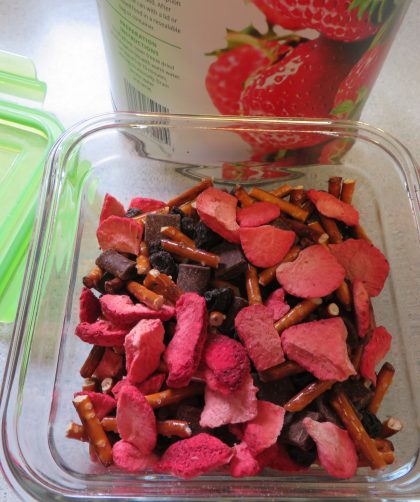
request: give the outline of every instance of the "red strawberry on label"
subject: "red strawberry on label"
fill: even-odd
[[[277,0],[251,0],[255,5],[266,17],[268,22],[274,25],[279,25],[286,29],[293,30],[293,31],[298,30],[304,29],[306,26],[304,21],[300,19],[292,13],[285,9],[279,9],[278,2]]]

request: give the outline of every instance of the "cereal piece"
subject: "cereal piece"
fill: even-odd
[[[122,253],[128,253],[138,255],[143,232],[143,225],[141,222],[137,222],[129,218],[116,216],[110,216],[99,225],[96,234],[100,248],[104,251],[109,249],[113,249]]]
[[[255,476],[263,469],[251,452],[246,443],[242,442],[242,443],[233,446],[234,455],[231,460],[229,466],[229,472],[231,476],[236,477],[240,477]]]
[[[114,464],[121,469],[127,472],[134,473],[142,472],[152,467],[157,462],[158,458],[155,454],[144,454],[134,445],[124,440],[120,440],[115,443],[112,448],[112,455]]]
[[[123,371],[123,357],[121,354],[117,354],[113,349],[107,348],[99,364],[95,370],[94,375],[100,382],[106,378],[111,378],[120,377]]]
[[[96,260],[95,262],[98,267],[114,276],[119,278],[124,281],[129,279],[135,275],[136,271],[136,262],[127,258],[116,251],[112,249],[108,249],[102,253]]]
[[[165,203],[159,200],[154,199],[150,198],[138,197],[134,197],[131,201],[128,208],[135,208],[141,210],[142,213],[150,212],[165,207]]]
[[[90,399],[94,408],[96,414],[99,419],[100,420],[111,413],[116,407],[117,403],[115,399],[109,395],[97,392],[87,391],[75,392],[74,397],[83,395],[87,395]]]
[[[237,209],[237,220],[241,228],[242,227],[255,227],[266,224],[275,219],[280,215],[280,208],[272,203],[266,202],[257,202],[247,207]]]
[[[193,292],[197,293],[201,295],[206,291],[207,285],[210,279],[210,268],[201,266],[200,265],[186,264],[180,263],[178,270],[178,275],[176,284],[179,288],[185,292]]]
[[[129,330],[115,325],[108,321],[104,320],[99,320],[93,323],[83,322],[78,324],[75,331],[75,335],[79,337],[83,342],[106,347],[123,345],[125,337]]]
[[[106,193],[100,215],[99,221],[101,223],[109,217],[114,216],[125,217],[125,209],[123,205],[114,197],[110,194]]]
[[[145,220],[145,241],[148,243],[160,241],[162,237],[161,232],[161,227],[171,226],[180,229],[180,216],[175,214],[169,214],[165,215],[159,214],[147,214]]]
[[[264,305],[269,308],[273,311],[273,319],[275,322],[277,321],[290,311],[290,307],[284,299],[285,293],[284,288],[278,288],[270,294],[266,301],[265,301]]]
[[[354,307],[356,318],[357,323],[358,335],[363,338],[366,334],[369,327],[370,321],[370,301],[369,296],[364,286],[362,281],[356,279],[352,285],[352,291],[353,297]]]
[[[308,198],[314,203],[318,211],[324,216],[341,221],[347,225],[352,226],[359,224],[359,213],[353,206],[336,198],[335,196],[325,192],[309,189],[307,193]]]
[[[226,313],[226,317],[223,323],[218,330],[224,334],[229,334],[233,331],[234,327],[235,319],[237,315],[241,310],[249,305],[247,300],[239,296],[235,296],[230,307]]]
[[[247,266],[247,262],[240,246],[232,244],[227,242],[223,242],[212,249],[213,253],[217,254],[220,258],[219,266],[215,272],[215,276],[218,278],[222,278],[225,280],[231,280],[245,273]]]
[[[89,288],[84,287],[80,296],[80,305],[79,314],[80,322],[94,323],[98,318],[101,312],[99,300],[98,299]]]
[[[385,327],[379,326],[373,330],[371,339],[365,347],[363,353],[360,366],[360,372],[363,377],[371,381],[376,386],[376,376],[375,369],[377,364],[383,359],[390,349],[392,337]]]

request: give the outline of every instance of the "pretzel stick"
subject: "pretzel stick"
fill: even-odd
[[[316,230],[301,222],[288,218],[281,216],[280,217],[284,223],[300,237],[305,237],[317,242],[318,239],[323,232],[320,233]]]
[[[363,227],[359,224],[356,225],[351,227],[353,234],[357,239],[361,239],[365,240],[371,244],[372,244],[372,242],[366,233]]]
[[[105,351],[105,347],[102,347],[94,345],[90,351],[85,361],[80,369],[80,374],[82,378],[90,378],[93,374],[100,362],[102,358]]]
[[[393,464],[395,461],[395,455],[393,451],[387,451],[382,453],[382,457],[386,464],[389,465]]]
[[[193,201],[190,201],[186,203],[181,205],[179,208],[183,213],[186,216],[190,217],[192,216],[194,212]]]
[[[103,379],[101,383],[101,390],[103,394],[111,394],[111,390],[114,385],[114,383],[113,378],[109,377],[107,377]]]
[[[88,436],[86,434],[83,426],[72,421],[68,426],[66,430],[66,437],[72,439],[78,440],[84,442],[88,442],[89,440]]]
[[[133,281],[132,281],[127,284],[127,288],[130,293],[139,301],[143,303],[147,306],[155,310],[159,310],[162,306],[164,302],[164,297],[155,293],[138,283]]]
[[[271,267],[266,268],[262,271],[259,276],[259,285],[265,286],[272,282],[276,275],[276,271],[278,266],[282,263],[290,262],[295,260],[300,252],[300,248],[297,246],[293,246],[288,252],[281,262]]]
[[[386,463],[381,455],[378,451],[373,441],[369,436],[363,426],[356,414],[346,394],[342,390],[334,393],[331,400],[331,404],[345,426],[351,437],[356,447],[366,458],[373,469],[377,469],[385,467]]]
[[[392,451],[394,451],[394,447],[393,443],[389,440],[384,438],[375,438],[374,441],[376,448],[382,453]]]
[[[221,326],[226,318],[226,314],[225,316],[222,312],[216,311],[212,311],[209,315],[209,325],[213,327],[217,327]]]
[[[324,308],[322,313],[325,317],[330,318],[336,317],[339,316],[340,312],[340,310],[337,304],[335,303],[330,303]]]
[[[104,274],[104,271],[97,266],[95,265],[86,276],[83,277],[82,281],[85,287],[90,288],[95,288],[97,287],[99,282],[102,278]]]
[[[165,227],[161,227],[161,234],[175,242],[183,243],[184,244],[190,247],[195,248],[196,248],[195,242],[179,230],[176,228],[172,226],[167,226]]]
[[[164,239],[161,240],[161,245],[164,250],[174,254],[182,258],[186,258],[190,260],[198,262],[203,265],[207,265],[213,268],[217,268],[221,258],[217,255],[200,249],[192,248],[183,244]]]
[[[259,373],[259,377],[262,382],[268,382],[276,380],[280,380],[289,376],[301,373],[307,371],[297,363],[293,361],[288,360],[278,365],[260,372]]]
[[[112,462],[112,448],[108,438],[94,410],[94,408],[90,399],[87,395],[81,395],[73,398],[73,404],[79,416],[85,431],[99,459],[104,466],[109,466]]]
[[[342,201],[351,205],[356,183],[356,181],[352,179],[351,179],[345,179],[342,184],[341,195],[340,197]]]
[[[249,192],[251,196],[259,200],[272,203],[278,206],[284,213],[288,214],[294,218],[303,222],[306,220],[309,215],[309,212],[304,210],[299,207],[273,195],[259,188],[253,187]]]
[[[169,420],[157,421],[157,430],[158,434],[168,437],[177,436],[175,437],[186,438],[191,437],[192,431],[187,421],[171,419]]]
[[[395,372],[395,368],[389,362],[385,362],[381,368],[377,376],[377,380],[374,394],[372,399],[368,407],[368,409],[372,414],[376,415],[383,400],[385,395],[389,388],[392,382]]]
[[[298,185],[298,186],[293,187],[290,193],[290,199],[289,199],[292,204],[299,205],[304,201],[306,197],[305,194],[304,189],[302,185]]]
[[[321,224],[325,230],[325,232],[329,235],[330,241],[330,242],[334,244],[341,243],[343,242],[343,238],[341,233],[335,221],[335,220],[326,217],[322,215],[319,215],[320,220]]]
[[[99,383],[97,379],[95,378],[85,378],[85,379],[82,385],[82,390],[85,391],[96,391],[99,385]]]
[[[228,288],[232,290],[235,296],[240,297],[241,293],[238,287],[234,285],[227,281],[219,279],[213,279],[210,284],[215,288]]]
[[[250,305],[257,304],[261,304],[263,303],[258,281],[258,277],[256,268],[248,263],[248,267],[246,273],[246,289],[247,293],[248,301]]]
[[[351,311],[352,309],[352,298],[350,289],[346,281],[343,281],[340,285],[335,292],[336,296],[340,303],[344,306],[347,311]]]
[[[255,201],[256,200],[251,197],[250,197],[248,193],[239,185],[236,185],[236,186],[234,194],[238,200],[241,204],[242,207],[248,207],[252,205]]]
[[[163,391],[153,394],[147,395],[145,397],[153,409],[161,408],[169,405],[178,403],[183,400],[187,398],[198,394],[202,394],[204,390],[204,386],[200,383],[192,383],[185,387],[178,389],[167,389]]]
[[[326,232],[320,223],[321,222],[314,220],[316,221],[314,221],[307,223],[307,225],[310,229],[314,230],[319,233],[317,234],[322,234]]]
[[[101,421],[102,426],[106,432],[113,432],[119,434],[118,426],[116,417],[104,417]]]
[[[158,294],[163,295],[166,300],[167,300],[174,305],[183,293],[183,292],[173,281],[169,276],[163,273],[156,269],[153,269],[148,272],[143,282],[144,286]]]
[[[322,304],[322,298],[312,298],[310,299],[306,299],[299,303],[279,320],[275,324],[274,326],[280,335],[285,329],[291,326],[297,324],[301,322],[307,317],[317,308]]]
[[[277,187],[277,188],[270,191],[271,194],[279,198],[281,198],[285,197],[290,194],[293,189],[293,187],[288,184],[284,184]]]
[[[337,176],[329,178],[328,183],[328,191],[329,193],[337,198],[340,198],[341,190],[341,185],[342,179],[343,178]]]
[[[297,412],[302,410],[305,408],[318,397],[333,386],[335,382],[334,380],[326,380],[324,381],[319,381],[313,382],[308,385],[304,388],[296,395],[289,400],[284,406],[285,410],[291,412]]]
[[[382,423],[382,428],[379,435],[382,438],[386,438],[390,437],[399,432],[403,429],[403,425],[401,421],[398,419],[394,417],[390,417]]]
[[[125,285],[125,281],[117,277],[116,277],[104,282],[104,289],[106,293],[111,294],[115,294],[122,289]]]
[[[194,199],[202,192],[213,185],[213,178],[206,178],[197,184],[170,200],[169,200],[167,204],[170,208],[179,206]]]
[[[136,266],[137,272],[139,275],[143,275],[147,273],[150,269],[150,264],[148,246],[146,242],[142,241],[140,244],[140,250],[139,254],[136,259]]]

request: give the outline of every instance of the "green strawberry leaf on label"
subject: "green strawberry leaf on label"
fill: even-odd
[[[393,8],[399,0],[353,0],[348,8],[349,13],[350,12],[356,9],[357,13],[357,17],[360,21],[366,13],[369,21],[377,24],[381,24],[390,14]]]
[[[345,100],[332,109],[331,112],[332,115],[339,115],[344,114],[348,115],[353,109],[355,105],[355,103],[351,100]]]

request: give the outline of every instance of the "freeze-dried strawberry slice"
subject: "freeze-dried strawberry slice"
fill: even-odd
[[[164,453],[155,468],[156,472],[168,473],[186,479],[190,479],[201,475],[218,468],[228,463],[232,456],[232,452],[231,448],[215,437],[205,433],[201,433],[190,438],[179,441],[171,445]]]
[[[165,203],[159,200],[152,199],[152,198],[137,197],[132,199],[129,205],[129,208],[135,208],[140,210],[145,213],[159,209],[165,206]]]
[[[311,189],[306,192],[308,197],[315,205],[318,211],[323,215],[341,221],[347,225],[352,226],[359,224],[359,213],[353,206],[340,200],[334,196],[326,192]]]
[[[113,445],[112,450],[113,463],[119,468],[127,472],[134,473],[141,472],[150,468],[157,462],[158,458],[155,454],[144,454],[134,445],[124,440],[120,440]]]
[[[281,339],[283,349],[288,359],[295,361],[319,379],[322,380],[331,380],[344,381],[350,376],[356,374],[355,370],[348,357],[346,341],[347,335],[347,329],[342,319],[338,317],[336,318],[326,319],[300,324],[287,328],[282,334]]]
[[[247,374],[243,386],[227,396],[218,392],[213,391],[207,386],[205,390],[205,404],[200,417],[200,426],[213,428],[228,424],[236,424],[246,422],[253,419],[257,413],[257,402],[256,393],[259,389],[254,386],[251,374]]]
[[[360,337],[364,337],[369,327],[370,321],[370,301],[369,296],[366,289],[361,281],[356,279],[352,285],[353,300],[357,324],[358,334]]]
[[[87,343],[106,347],[115,346],[121,346],[124,344],[124,340],[129,330],[114,325],[110,322],[105,320],[99,320],[93,323],[83,322],[78,324],[76,328],[75,333],[81,340]]]
[[[242,309],[235,318],[235,326],[239,337],[246,347],[248,354],[258,372],[279,364],[284,361],[284,357],[280,338],[273,324],[273,313],[271,309],[263,305],[256,304]]]
[[[120,377],[123,372],[123,356],[120,354],[118,354],[108,347],[105,351],[99,364],[96,368],[94,372],[94,376],[100,381],[106,378],[111,378]]]
[[[143,232],[143,224],[132,219],[118,216],[110,216],[107,219],[100,223],[96,233],[99,245],[102,250],[112,249],[122,253],[128,253],[138,255],[140,248],[140,244]]]
[[[260,472],[262,468],[256,459],[251,452],[246,443],[241,443],[234,446],[233,449],[234,454],[230,462],[229,469],[230,474],[234,477],[241,477],[254,476]]]
[[[236,214],[237,198],[216,188],[210,187],[204,191],[197,197],[196,204],[197,211],[202,221],[212,230],[230,242],[235,243],[239,243],[239,226],[236,220]]]
[[[243,440],[248,446],[253,455],[257,455],[274,444],[280,434],[283,427],[285,413],[285,409],[270,402],[259,400],[257,404],[257,416],[246,424],[244,430]]]
[[[347,431],[330,422],[326,422],[320,423],[308,417],[302,420],[308,433],[316,443],[318,456],[320,463],[331,476],[346,479],[351,477],[356,473],[357,467],[357,454],[354,444]]]
[[[100,304],[98,299],[89,288],[84,287],[80,296],[80,307],[79,314],[80,322],[94,323],[97,319],[101,313]]]
[[[304,471],[308,470],[308,467],[303,466],[293,461],[288,454],[285,447],[281,443],[276,443],[272,445],[272,446],[265,450],[257,456],[257,460],[262,468],[268,467],[276,470],[290,472],[295,472]]]
[[[75,397],[82,395],[87,395],[90,399],[93,405],[95,412],[97,416],[100,420],[111,413],[116,407],[117,403],[115,399],[109,395],[97,392],[89,391],[81,391],[75,393],[74,396]]]
[[[325,296],[331,293],[338,288],[343,281],[345,276],[345,270],[331,253],[321,245],[313,245],[306,248],[300,252],[296,260],[292,262],[280,264],[276,271],[276,276],[278,281],[288,293],[301,298],[313,298]]]
[[[266,202],[256,202],[250,206],[237,209],[237,220],[241,228],[242,227],[255,227],[267,224],[268,223],[276,218],[280,215],[280,208],[272,203]]]
[[[158,310],[151,309],[140,303],[134,304],[129,296],[125,295],[113,295],[109,294],[101,297],[100,302],[102,312],[105,318],[117,326],[119,326],[130,329],[142,319],[159,319],[162,321],[167,321],[175,315],[175,308],[168,305],[164,305]]]
[[[248,261],[257,267],[262,267],[264,268],[272,266],[280,262],[285,256],[295,241],[295,233],[292,231],[280,229],[270,225],[264,225],[257,227],[248,227],[250,228],[241,227],[239,231],[241,245]]]
[[[124,207],[116,198],[111,195],[107,193],[104,198],[103,206],[102,207],[100,217],[100,224],[109,217],[114,216],[125,217],[125,211]]]
[[[195,293],[185,293],[179,299],[176,304],[176,314],[177,322],[174,335],[168,345],[164,355],[164,359],[168,366],[168,374],[167,385],[176,388],[188,385],[199,364],[207,335],[207,325],[208,317],[206,307],[206,303],[203,297]]]
[[[161,355],[166,347],[163,342],[164,330],[162,323],[159,319],[150,319],[148,320],[141,320],[128,334],[125,339],[124,345],[125,349],[127,376],[128,380],[135,383],[141,383],[154,372],[156,371],[159,365]]]
[[[331,244],[329,247],[333,254],[344,268],[348,279],[352,282],[358,279],[363,283],[370,297],[375,297],[381,292],[389,272],[389,264],[382,252],[372,244],[362,239],[348,239],[340,244]]]
[[[144,454],[149,454],[155,447],[157,438],[156,419],[153,410],[148,402],[140,391],[135,386],[127,385],[120,391],[117,403],[117,410],[116,419],[119,432],[122,439],[134,445]]]
[[[156,393],[160,391],[166,377],[166,373],[156,373],[148,378],[142,382],[137,384],[131,382],[126,378],[118,381],[112,388],[112,392],[115,398],[118,399],[119,394],[123,387],[127,385],[134,385],[142,394],[147,395]]]
[[[364,349],[360,366],[360,373],[365,378],[372,381],[373,384],[376,385],[376,376],[375,369],[377,364],[383,359],[390,349],[392,337],[385,327],[379,326],[373,330],[372,337]]]
[[[290,307],[284,299],[285,293],[284,288],[278,288],[270,294],[265,302],[265,306],[273,310],[273,320],[276,321],[283,317],[290,309]]]
[[[206,366],[204,372],[207,385],[213,390],[218,391],[224,394],[229,394],[241,387],[247,374],[250,372],[250,363],[245,349],[242,344],[233,339],[223,335],[215,334],[209,339],[206,344],[203,355],[203,361]]]

